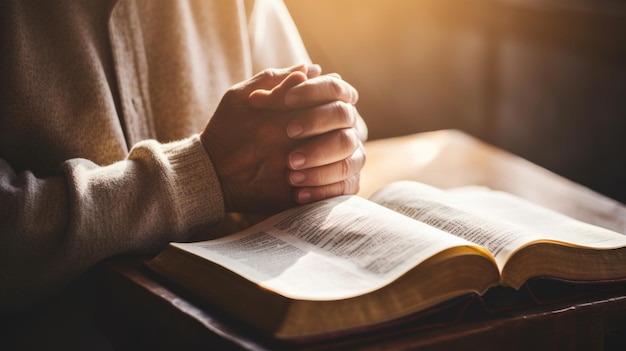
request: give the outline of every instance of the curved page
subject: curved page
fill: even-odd
[[[175,245],[204,257],[260,285],[289,298],[309,300],[332,300],[353,297],[376,290],[390,283],[418,264],[443,250],[458,246],[470,246],[488,255],[485,250],[467,241],[411,219],[372,202],[356,196],[344,196],[296,208],[279,214],[240,233],[215,240]]]

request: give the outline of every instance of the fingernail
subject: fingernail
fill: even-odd
[[[295,185],[296,184],[298,184],[302,182],[306,179],[306,175],[302,172],[291,172],[290,177],[291,183]]]
[[[287,128],[287,133],[290,138],[294,138],[300,136],[303,132],[303,128],[301,124],[297,123],[290,123]]]
[[[303,191],[298,194],[298,202],[300,203],[304,203],[308,202],[311,198],[311,193],[307,191]]]
[[[306,160],[305,156],[301,153],[296,152],[290,155],[290,162],[292,169],[297,169],[304,165],[306,161]]]
[[[297,93],[288,93],[285,98],[285,105],[290,106],[296,105],[296,104],[300,102],[301,98]]]

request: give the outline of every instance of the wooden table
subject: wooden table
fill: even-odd
[[[108,260],[99,268],[103,278],[104,302],[100,307],[100,322],[116,347],[132,349],[243,349],[251,350],[288,349],[361,349],[365,350],[436,349],[443,350],[477,348],[485,350],[516,349],[626,349],[626,287],[575,297],[558,302],[487,314],[464,314],[462,319],[424,325],[419,321],[401,327],[330,342],[295,346],[276,344],[231,320],[214,306],[206,306],[150,273],[138,257],[127,257]],[[361,194],[366,197],[388,182],[401,179],[413,179],[445,188],[471,184],[483,185],[513,193],[582,220],[626,233],[626,206],[616,202],[517,157],[456,131],[442,131],[371,142],[367,145],[368,161],[363,173]]]

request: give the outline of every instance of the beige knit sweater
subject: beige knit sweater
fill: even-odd
[[[169,241],[186,240],[193,232],[205,231],[224,215],[221,191],[212,164],[197,135],[210,118],[222,95],[231,85],[266,67],[283,67],[309,60],[283,3],[271,0],[246,1],[241,0],[155,1],[62,0],[54,1],[8,0],[0,3],[0,187],[0,310],[12,309],[38,300],[56,290],[102,259],[123,253],[155,253]]]

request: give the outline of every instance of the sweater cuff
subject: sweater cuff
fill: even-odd
[[[213,165],[198,135],[194,135],[193,137],[170,143],[164,145],[164,151],[176,176],[174,181],[179,222],[189,228],[219,221],[223,218],[225,213],[223,197],[218,177]]]

